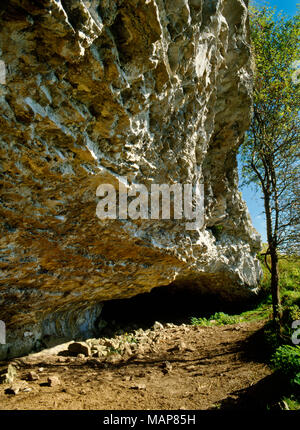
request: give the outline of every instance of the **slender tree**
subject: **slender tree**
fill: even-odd
[[[263,7],[262,9],[250,8],[250,20],[254,73],[253,112],[251,126],[241,147],[241,155],[243,166],[243,175],[247,184],[255,182],[260,188],[264,203],[268,248],[265,255],[266,264],[271,274],[271,287],[273,307],[273,319],[280,330],[281,312],[278,266],[278,257],[279,251],[299,253],[299,145],[300,141],[299,134],[300,81],[298,71],[300,55],[299,39],[300,33],[300,16],[299,12],[292,18],[288,18],[271,8]]]

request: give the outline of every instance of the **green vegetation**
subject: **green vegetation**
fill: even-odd
[[[282,399],[287,405],[290,411],[291,410],[300,410],[300,404],[299,402],[294,395],[289,396],[291,397],[283,397],[283,399]]]
[[[300,386],[300,346],[296,345],[297,346],[283,345],[276,349],[276,351],[271,359],[271,363],[274,369],[278,371],[284,375],[289,378],[290,382]]]
[[[278,264],[279,278],[279,285],[281,296],[283,306],[290,306],[294,304],[300,305],[300,256],[284,256],[279,254]],[[271,277],[270,273],[266,267],[265,262],[265,255],[259,255],[258,257],[260,260],[263,271],[263,278],[261,284],[262,291],[265,297],[269,297],[271,301],[270,290],[270,285]]]
[[[287,405],[290,410],[300,410],[300,346],[296,345],[280,345],[275,351],[270,361],[270,364],[277,373],[283,376],[289,385],[288,395],[283,397],[282,399]]]
[[[135,334],[125,332],[123,335],[123,339],[122,339],[124,343],[137,344],[138,342],[138,341],[134,335]]]
[[[296,304],[291,306],[285,306],[283,309],[282,327],[282,331],[279,335],[274,326],[274,322],[270,320],[265,326],[264,332],[265,334],[266,347],[268,348],[270,354],[274,353],[276,350],[278,348],[284,344],[291,344],[291,338],[293,333],[292,326],[292,322],[300,319],[300,309]]]
[[[218,312],[214,314],[209,318],[198,318],[192,317],[191,320],[191,325],[208,326],[219,325],[234,324],[238,322],[239,322],[239,316],[231,316],[222,312]]]
[[[239,323],[240,322],[247,322],[266,319],[271,317],[271,308],[270,304],[266,304],[264,301],[257,306],[254,309],[246,311],[238,315],[230,315],[223,312],[217,312],[212,315],[208,318],[204,317],[191,317],[191,325],[206,326],[220,326]]]

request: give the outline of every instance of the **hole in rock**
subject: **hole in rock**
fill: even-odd
[[[120,326],[124,326],[134,324],[142,328],[152,326],[155,321],[166,323],[168,322],[177,324],[186,323],[190,323],[191,317],[209,317],[216,312],[225,312],[230,314],[245,310],[245,304],[231,303],[226,302],[216,295],[203,294],[199,288],[186,286],[170,285],[172,286],[157,287],[151,290],[151,292],[140,294],[131,298],[125,299],[118,299],[105,302],[100,318],[108,323],[114,322]]]

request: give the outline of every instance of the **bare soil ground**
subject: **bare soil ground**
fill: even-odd
[[[129,410],[175,410],[222,409],[265,408],[266,399],[275,394],[278,383],[274,381],[271,369],[261,360],[261,331],[264,321],[223,326],[203,327],[182,324],[157,330],[149,349],[141,348],[131,355],[113,354],[105,358],[72,357],[59,353],[59,349],[41,352],[12,361],[18,365],[17,379],[11,384],[20,391],[16,394],[6,394],[5,390],[11,386],[7,384],[0,385],[0,409],[5,410],[29,409],[42,410],[60,409]],[[37,373],[39,380],[29,381],[28,374],[32,371]],[[53,381],[53,386],[49,386],[48,377],[57,376],[60,381]]]

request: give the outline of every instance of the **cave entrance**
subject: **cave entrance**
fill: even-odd
[[[130,325],[134,324],[142,328],[151,327],[155,321],[175,324],[190,323],[192,317],[208,317],[217,312],[235,313],[242,310],[240,305],[226,302],[215,295],[203,294],[199,287],[174,285],[158,287],[151,290],[151,292],[140,294],[128,299],[118,299],[105,302],[100,318],[109,323],[113,321],[122,326]],[[245,302],[242,309],[245,310]]]

